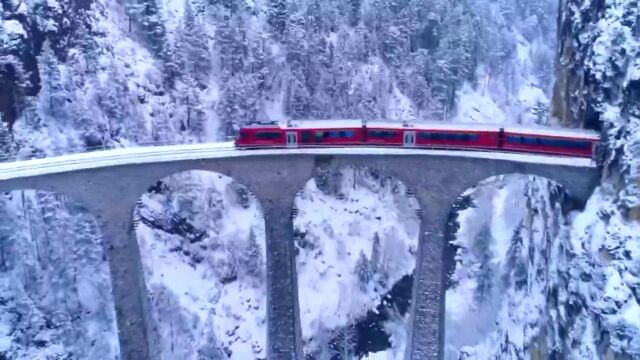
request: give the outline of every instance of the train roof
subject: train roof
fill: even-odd
[[[498,131],[502,127],[506,132],[526,134],[534,134],[546,136],[565,137],[573,137],[584,138],[592,140],[599,140],[599,134],[595,131],[584,129],[574,129],[554,127],[548,127],[532,125],[526,126],[498,124],[482,123],[446,122],[429,121],[425,122],[379,121],[366,121],[366,127],[371,128],[404,129],[427,130],[477,131]],[[325,129],[358,128],[363,126],[362,120],[352,119],[339,119],[337,120],[300,120],[272,122],[266,122],[249,124],[244,127],[255,128],[269,128],[296,129]]]

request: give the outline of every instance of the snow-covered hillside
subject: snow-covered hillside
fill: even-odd
[[[56,151],[97,147],[129,146],[140,143],[214,141],[231,134],[238,124],[248,120],[294,118],[436,119],[440,120],[547,123],[554,44],[553,17],[545,15],[557,8],[553,0],[518,2],[514,0],[478,1],[471,5],[440,0],[418,0],[398,1],[364,0],[249,1],[243,0],[98,0],[79,2],[72,0],[27,1],[5,0],[0,11],[0,79],[3,89],[0,113],[11,128],[3,138],[6,155],[31,156]]]

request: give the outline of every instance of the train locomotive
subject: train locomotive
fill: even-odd
[[[317,121],[260,122],[248,124],[240,128],[235,141],[236,148],[243,149],[290,148],[357,147],[375,147],[493,151],[501,151],[575,157],[596,158],[600,139],[596,131],[539,127],[526,127],[482,124],[421,122],[417,123],[369,122],[353,120]]]

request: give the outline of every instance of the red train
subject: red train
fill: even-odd
[[[362,146],[468,150],[494,150],[595,158],[600,136],[595,132],[586,130],[573,130],[553,128],[505,126],[484,124],[448,123],[400,123],[366,122],[355,120],[328,121],[298,121],[283,123],[271,122],[250,124],[241,128],[235,142],[237,148],[290,148]]]

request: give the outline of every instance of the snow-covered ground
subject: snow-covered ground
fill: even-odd
[[[343,359],[369,352],[366,347],[356,348],[356,344],[376,339],[356,339],[364,334],[356,330],[356,324],[363,322],[369,312],[375,312],[387,293],[404,277],[412,274],[415,264],[419,225],[416,200],[407,195],[405,186],[391,178],[370,169],[362,168],[344,168],[338,171],[329,171],[308,182],[304,190],[296,199],[295,205],[299,212],[293,223],[297,233],[296,244],[299,253],[296,258],[302,331],[306,354],[311,354],[318,359],[325,359],[332,354],[342,354]],[[388,319],[383,325],[392,347],[384,351],[389,358],[402,359],[404,355],[408,315],[404,313]],[[336,338],[341,338],[342,342],[335,342]]]
[[[214,173],[195,171],[174,175],[158,184],[148,193],[143,195],[134,215],[137,223],[137,236],[141,251],[154,328],[159,339],[156,356],[162,359],[180,359],[225,358],[237,360],[262,359],[266,358],[266,251],[263,219],[257,202],[244,188],[234,183],[230,178]]]

